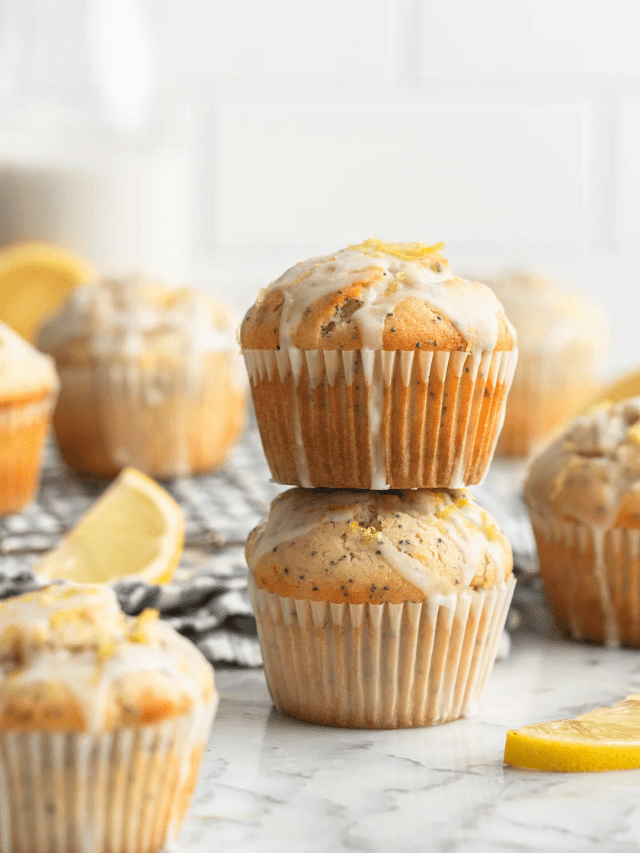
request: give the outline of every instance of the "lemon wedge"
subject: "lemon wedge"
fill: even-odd
[[[52,244],[37,242],[13,244],[0,251],[0,319],[12,327],[28,340],[33,340],[37,329],[46,316],[55,312],[67,295],[81,283],[92,280],[95,274],[90,265],[70,251]]]
[[[615,403],[633,397],[640,396],[640,369],[635,369],[619,377],[606,386],[593,398],[584,406],[583,411],[589,412],[605,404]]]
[[[588,771],[602,771],[640,768],[640,695],[633,694],[615,705],[598,708],[575,718],[536,724],[508,731],[504,756],[504,763],[523,768],[565,772]]]
[[[45,555],[34,568],[35,573],[48,579],[63,579],[81,583],[109,583],[134,574],[149,583],[163,583],[170,580],[180,560],[184,538],[184,521],[181,509],[171,496],[153,480],[136,469],[126,467],[90,509],[56,547]]]

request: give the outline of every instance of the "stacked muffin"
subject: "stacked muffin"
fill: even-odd
[[[250,571],[250,586],[269,688],[276,707],[293,716],[329,725],[381,728],[430,725],[472,713],[492,665],[514,586],[510,546],[496,524],[463,487],[481,480],[492,458],[517,357],[515,334],[493,292],[483,285],[453,277],[439,245],[382,243],[372,239],[337,253],[298,264],[262,292],[242,323],[240,335],[263,445],[275,481],[296,487],[276,498],[267,517],[249,536],[246,552]]]

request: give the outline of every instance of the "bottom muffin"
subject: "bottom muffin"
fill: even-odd
[[[339,491],[291,489],[276,498],[267,517],[249,536],[246,552],[250,571],[250,589],[269,689],[276,708],[292,716],[321,724],[359,728],[392,728],[433,725],[473,714],[490,673],[514,588],[510,545],[494,521],[465,490],[414,490],[401,492]]]
[[[177,837],[194,789],[217,702],[211,667],[197,649],[148,610],[136,618],[124,617],[110,588],[99,585],[56,585],[0,603],[0,853],[54,853],[156,853]]]

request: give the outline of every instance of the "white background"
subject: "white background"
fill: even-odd
[[[156,52],[161,102],[170,121],[188,119],[187,145],[192,169],[188,275],[198,284],[212,288],[242,311],[252,302],[258,289],[296,262],[312,254],[329,252],[374,235],[387,240],[444,241],[454,273],[479,275],[502,266],[524,266],[552,274],[591,294],[608,312],[613,324],[611,374],[640,363],[640,1],[610,0],[605,4],[575,0],[330,0],[157,0],[138,7],[146,12]],[[62,22],[82,5],[81,0],[61,0]],[[113,10],[135,0],[111,0]]]

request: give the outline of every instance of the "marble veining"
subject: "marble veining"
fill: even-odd
[[[539,773],[504,766],[502,756],[507,728],[577,714],[603,704],[613,703],[640,688],[640,651],[585,646],[524,630],[514,633],[510,658],[496,663],[477,717],[427,729],[376,732],[324,728],[283,717],[272,708],[262,671],[220,670],[216,678],[222,699],[205,758],[202,774],[180,841],[179,850],[200,853],[222,848],[228,853],[391,853],[489,853],[507,851],[597,851],[601,853],[636,853],[640,848],[640,771],[580,774]]]

